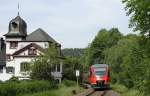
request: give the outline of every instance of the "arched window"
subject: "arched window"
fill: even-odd
[[[21,72],[25,72],[30,71],[30,63],[28,62],[22,62],[20,65],[20,70]]]

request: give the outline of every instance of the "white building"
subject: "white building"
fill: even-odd
[[[28,35],[27,32],[27,25],[25,21],[18,15],[17,17],[11,20],[9,24],[9,28],[8,33],[3,36],[5,36],[5,40],[1,39],[0,42],[0,80],[3,81],[9,80],[12,76],[15,76],[19,78],[20,79],[27,79],[29,78],[29,74],[26,67],[27,67],[29,62],[36,58],[44,51],[41,51],[53,45],[59,52],[61,57],[61,45],[58,43],[44,31],[40,28]],[[57,64],[53,73],[54,77],[60,81],[61,81],[62,73],[62,62],[59,63],[61,64]]]

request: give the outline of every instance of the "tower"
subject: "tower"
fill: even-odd
[[[4,35],[6,38],[7,39],[12,38],[16,39],[14,38],[18,38],[25,39],[27,35],[27,25],[25,21],[18,15],[18,16],[13,19],[9,22],[9,26],[8,33]]]

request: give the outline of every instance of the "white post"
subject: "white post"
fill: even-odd
[[[78,82],[78,78],[80,74],[79,70],[76,70],[76,75],[77,79],[77,91],[79,87],[78,86],[79,86]]]

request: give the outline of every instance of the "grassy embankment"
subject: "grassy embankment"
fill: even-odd
[[[20,95],[23,96],[73,96],[75,92],[75,94],[77,94],[83,91],[84,91],[84,89],[80,87],[77,87],[75,82],[73,81],[67,81],[69,80],[65,81],[60,85],[59,85],[58,89],[49,90],[41,92],[28,94]]]
[[[76,88],[74,85],[74,87],[70,87],[62,86],[64,87],[60,87],[59,89],[47,91],[39,92],[40,93],[29,94],[21,95],[24,96],[73,96],[74,95],[72,91],[77,89]],[[81,90],[80,89],[80,91],[81,91]],[[79,91],[78,90],[78,92],[79,92]]]
[[[144,94],[137,90],[133,89],[129,89],[126,87],[122,85],[118,84],[114,84],[113,86],[112,84],[112,90],[116,91],[116,92],[120,93],[120,96],[146,96]]]
[[[0,83],[0,96],[73,96],[73,93],[78,93],[82,91],[83,91],[83,89],[79,87],[79,90],[77,90],[76,82],[72,81],[65,80],[61,85],[57,85],[53,82],[47,81],[35,81],[31,80],[33,81],[19,81],[15,82],[11,81],[3,83]]]

